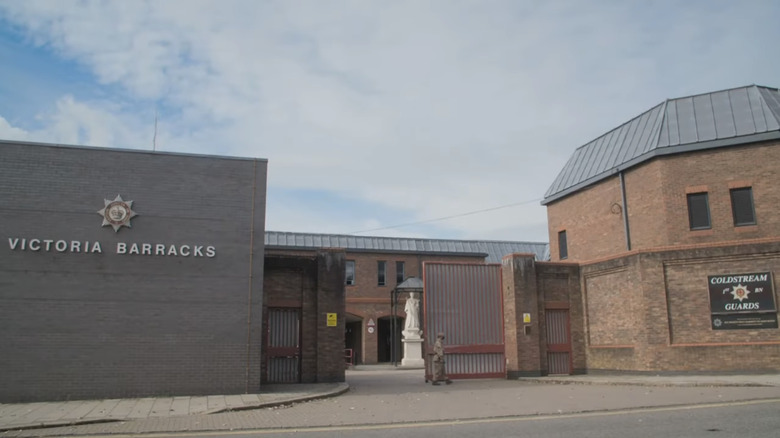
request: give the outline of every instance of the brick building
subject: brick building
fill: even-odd
[[[402,360],[401,331],[403,326],[405,295],[398,296],[395,313],[391,304],[394,287],[410,277],[422,278],[422,262],[483,263],[500,263],[503,256],[514,253],[532,254],[536,260],[544,261],[549,258],[548,243],[420,239],[297,233],[267,231],[265,237],[266,258],[286,255],[303,257],[321,248],[343,248],[346,252],[346,310],[345,347],[353,352],[353,363],[372,364]]]
[[[588,370],[689,371],[780,370],[780,332],[777,321],[777,284],[774,276],[780,269],[780,215],[777,207],[780,200],[780,91],[756,85],[667,100],[577,149],[550,187],[542,203],[547,206],[551,261],[578,264],[584,312],[582,320],[571,323],[583,325]]]

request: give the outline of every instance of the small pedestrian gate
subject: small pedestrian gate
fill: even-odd
[[[505,351],[504,347],[503,302],[501,280],[501,266],[496,264],[462,264],[425,262],[423,267],[424,279],[424,336],[426,344],[426,380],[432,377],[432,348],[438,332],[446,334],[444,343],[446,371],[450,378],[471,378],[506,377]]]
[[[268,328],[266,354],[267,360],[267,383],[300,383],[300,308],[268,308]]]
[[[569,309],[546,309],[545,313],[546,325],[547,347],[548,374],[571,374],[572,362],[572,349],[570,332]]]

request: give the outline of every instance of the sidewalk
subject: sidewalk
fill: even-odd
[[[9,404],[0,404],[0,432],[15,430],[114,422],[130,420],[161,420],[244,410],[265,408],[336,396],[344,393],[351,388],[347,383],[325,384],[264,385],[262,394],[238,395],[221,395],[198,397],[173,397]],[[780,374],[714,375],[622,375],[596,375],[550,376],[518,379],[517,382],[550,385],[600,385],[622,385],[668,387],[780,387]],[[361,379],[395,379],[391,376],[416,376],[414,370],[386,365],[352,367],[346,379]],[[508,386],[497,379],[481,382],[476,381],[469,384],[470,388],[484,387],[483,391]],[[423,393],[431,389],[430,385],[416,384]],[[392,380],[388,380],[390,386],[386,390],[391,393],[397,391]],[[416,382],[419,377],[412,377]],[[452,385],[459,388],[463,385]]]
[[[336,396],[350,390],[347,383],[266,385],[262,394],[220,395],[193,397],[175,397],[47,402],[12,404],[0,404],[0,432],[11,430],[43,428],[74,425],[112,422],[130,420],[217,413],[271,407]]]
[[[519,379],[525,381],[532,381],[547,384],[585,384],[610,385],[667,386],[710,387],[780,387],[780,373],[776,374],[754,374],[732,375],[643,375],[621,374],[610,375],[598,374],[592,375],[550,376]]]

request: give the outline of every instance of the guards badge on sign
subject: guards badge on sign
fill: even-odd
[[[133,201],[124,201],[120,195],[119,195],[112,201],[108,200],[104,200],[105,204],[104,208],[96,212],[103,217],[103,221],[102,226],[112,226],[116,233],[123,226],[131,228],[130,220],[137,215],[131,208]]]

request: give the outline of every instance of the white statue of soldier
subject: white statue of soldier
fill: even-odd
[[[406,300],[405,309],[406,314],[404,331],[404,335],[407,337],[413,336],[418,337],[420,336],[420,301],[417,297],[417,292],[411,292],[410,297]]]

